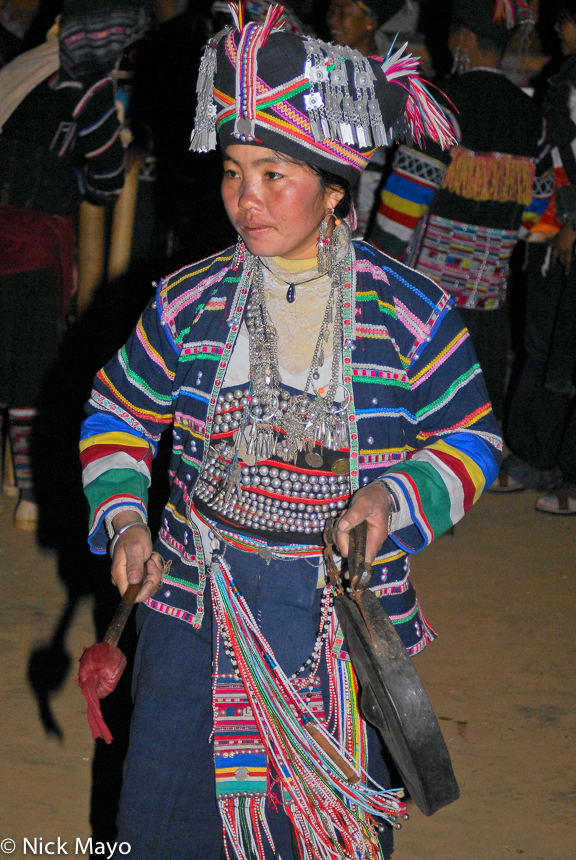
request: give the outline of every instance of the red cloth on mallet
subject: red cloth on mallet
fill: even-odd
[[[105,643],[97,643],[85,649],[80,660],[79,675],[75,682],[80,686],[83,695],[88,705],[87,714],[89,725],[94,739],[103,738],[108,745],[113,739],[101,712],[99,700],[105,697],[114,691],[121,677],[127,662],[126,658],[118,647]]]

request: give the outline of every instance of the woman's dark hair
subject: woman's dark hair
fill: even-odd
[[[495,53],[502,57],[513,34],[513,30],[502,29],[501,37],[497,40],[489,36],[477,34],[472,25],[459,18],[455,14],[450,27],[450,33],[455,32],[462,28],[471,31],[476,37],[478,48],[485,53]]]
[[[334,213],[337,218],[343,219],[347,217],[351,210],[353,205],[353,194],[351,185],[346,179],[323,169],[315,165],[309,164],[308,167],[319,176],[322,191],[340,190],[345,193],[335,208]]]
[[[561,0],[558,6],[557,20],[561,21],[567,18],[576,24],[576,0]]]

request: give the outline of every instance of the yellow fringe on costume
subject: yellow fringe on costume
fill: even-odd
[[[526,206],[530,204],[532,197],[532,189],[536,166],[533,160],[529,158],[497,153],[477,153],[460,146],[456,146],[451,149],[452,161],[448,167],[444,179],[443,188],[453,192],[465,198],[480,201],[513,202]]]

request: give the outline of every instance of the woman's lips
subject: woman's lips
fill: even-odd
[[[257,237],[263,235],[274,228],[266,225],[256,226],[253,225],[249,226],[241,226],[240,231],[247,235],[253,237]]]

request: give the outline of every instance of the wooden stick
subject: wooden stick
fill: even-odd
[[[324,751],[329,756],[345,775],[350,784],[355,784],[361,781],[358,775],[348,763],[331,745],[316,726],[310,722],[306,722],[305,727],[307,731],[316,742]]]
[[[79,253],[77,302],[79,311],[84,310],[90,302],[97,287],[101,283],[104,267],[104,241],[105,207],[95,205],[84,199],[80,206],[79,233]]]
[[[120,195],[114,206],[114,210],[107,272],[108,280],[112,281],[126,273],[129,267],[130,261],[138,187],[139,173],[142,163],[139,157],[131,155],[131,164],[125,176],[124,186]]]
[[[103,643],[115,646],[117,645],[125,626],[133,606],[142,586],[144,579],[141,582],[129,585],[121,599],[114,616],[102,640]]]

